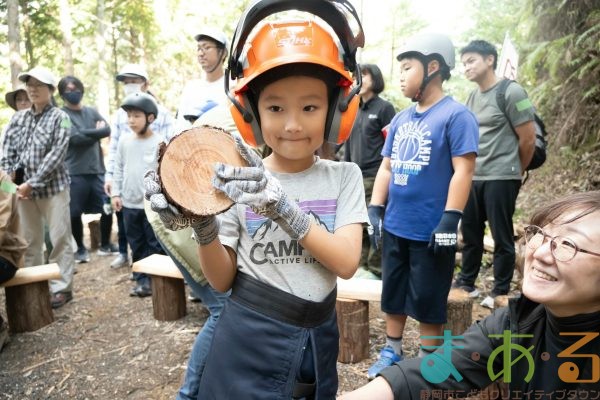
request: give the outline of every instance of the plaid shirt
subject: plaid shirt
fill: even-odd
[[[68,188],[70,183],[70,178],[64,162],[68,147],[71,122],[67,114],[55,106],[47,105],[41,113],[35,116],[32,109],[17,112],[13,116],[6,129],[2,142],[2,156],[0,160],[0,168],[10,174],[20,167],[24,168],[24,179],[33,187],[31,198],[48,198]]]

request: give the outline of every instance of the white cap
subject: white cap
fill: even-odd
[[[148,81],[148,74],[145,68],[140,64],[126,64],[119,72],[116,77],[116,81],[123,81],[127,77],[140,77],[147,81]]]
[[[42,82],[48,85],[55,87],[57,83],[57,79],[56,78],[51,71],[44,67],[38,66],[31,69],[30,71],[19,74],[18,79],[23,82],[27,82],[30,77],[33,77]]]
[[[198,41],[202,39],[202,37],[207,37],[221,44],[226,48],[228,47],[228,41],[226,35],[220,30],[210,27],[206,27],[201,29],[199,33],[194,36],[195,40]]]

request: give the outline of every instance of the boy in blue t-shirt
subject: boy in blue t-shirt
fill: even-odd
[[[453,275],[458,224],[469,193],[478,145],[478,123],[473,114],[464,106],[443,93],[442,82],[450,78],[450,71],[455,65],[454,47],[448,36],[428,33],[415,36],[408,41],[397,57],[400,63],[402,93],[414,101],[415,105],[398,113],[392,121],[382,153],[384,158],[377,174],[368,211],[373,231],[370,236],[375,246],[382,246],[382,309],[386,314],[386,343],[377,362],[368,370],[368,379],[373,379],[384,368],[402,359],[402,337],[408,315],[420,322],[421,353],[434,351],[441,343],[440,339],[424,337],[441,337],[446,319],[446,305]]]

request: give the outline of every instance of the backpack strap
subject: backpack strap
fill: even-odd
[[[508,116],[506,109],[506,92],[509,85],[515,81],[508,79],[502,79],[498,84],[496,95],[496,100],[498,107],[502,112],[510,126],[512,131],[516,134],[514,127]]]

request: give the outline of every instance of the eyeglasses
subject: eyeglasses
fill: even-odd
[[[216,48],[216,46],[198,46],[197,49],[197,51],[203,54],[204,54],[211,50]]]
[[[596,253],[591,251],[579,248],[574,242],[574,241],[568,238],[557,236],[553,237],[545,233],[540,227],[534,225],[530,225],[524,228],[525,234],[525,240],[527,245],[530,249],[535,250],[543,244],[546,238],[550,239],[550,246],[551,252],[555,259],[562,262],[566,262],[571,260],[576,256],[577,252],[581,252],[597,256],[600,256],[600,253]]]

